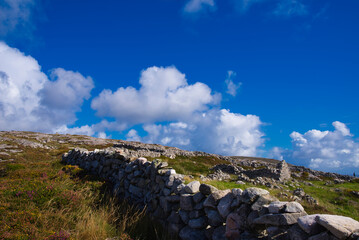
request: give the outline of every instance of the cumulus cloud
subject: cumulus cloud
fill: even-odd
[[[236,73],[232,71],[228,71],[226,80],[225,81],[225,82],[227,86],[227,93],[233,96],[236,96],[237,94],[237,92],[240,87],[242,83],[237,83],[233,82],[232,78],[236,76]]]
[[[293,149],[283,151],[284,157],[294,163],[311,167],[312,168],[320,170],[342,172],[347,173],[351,173],[352,169],[359,167],[359,142],[356,141],[348,128],[344,123],[337,121],[332,123],[335,131],[330,131],[310,130],[303,134],[296,132],[292,132],[290,136],[292,140]]]
[[[30,34],[34,28],[33,22],[33,12],[38,4],[38,0],[4,0],[0,2],[0,36],[4,36],[14,31],[19,28],[21,29],[22,33]]]
[[[0,42],[0,126],[1,130],[27,130],[51,132],[76,121],[75,113],[80,110],[83,100],[90,98],[90,92],[94,85],[91,77],[85,77],[78,73],[59,68],[52,71],[51,75],[52,81],[49,80],[48,76],[41,71],[41,67],[35,59],[30,56],[26,56],[18,50],[10,47],[3,42]]]
[[[184,8],[184,12],[189,13],[194,13],[199,12],[205,9],[209,9],[211,10],[215,9],[215,4],[214,0],[191,0],[189,1],[188,1]]]
[[[211,89],[206,85],[200,82],[190,85],[188,84],[184,74],[180,72],[174,67],[150,67],[142,71],[139,83],[142,86],[138,90],[132,87],[125,88],[121,87],[114,92],[110,90],[103,90],[98,97],[94,98],[91,104],[92,108],[97,111],[97,114],[102,117],[113,117],[117,119],[119,123],[134,124],[146,123],[160,121],[173,121],[185,119],[191,117],[193,113],[207,109],[208,105],[214,103],[218,100],[218,96],[211,94]]]
[[[135,130],[131,130],[127,137],[131,140],[160,143],[160,144],[174,146],[191,150],[197,150],[226,155],[232,155],[255,156],[259,147],[263,144],[263,134],[260,129],[262,123],[258,117],[254,115],[243,115],[236,113],[232,113],[228,110],[224,109],[213,109],[194,116],[191,120],[184,122],[174,122],[167,124],[150,124],[144,125],[143,129],[147,134],[147,136],[140,138]]]

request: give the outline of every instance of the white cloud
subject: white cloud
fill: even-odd
[[[0,3],[0,36],[4,36],[12,32],[18,28],[21,28],[22,34],[30,34],[34,28],[32,21],[33,19],[33,11],[34,11],[38,1],[36,0],[2,0]]]
[[[296,164],[308,166],[315,169],[329,171],[351,173],[352,169],[359,167],[359,143],[354,138],[347,126],[343,123],[338,121],[331,123],[334,127],[334,131],[330,131],[310,130],[303,134],[294,131],[290,136],[292,139],[293,149],[291,150],[284,151],[285,158]]]
[[[197,150],[226,155],[232,155],[255,156],[258,148],[265,142],[262,138],[263,134],[260,130],[261,122],[257,116],[251,115],[244,115],[233,113],[225,109],[212,109],[201,114],[197,114],[187,122],[177,122],[166,124],[147,124],[142,128],[149,134],[141,139],[137,134],[135,139],[147,142],[151,142],[178,147],[191,150]]]
[[[75,113],[80,110],[83,100],[89,98],[91,89],[93,88],[93,81],[90,77],[85,78],[81,74],[59,68],[52,71],[52,76],[54,81],[50,81],[45,73],[43,73],[40,66],[36,60],[30,56],[26,56],[18,50],[10,47],[3,42],[0,42],[0,130],[28,130],[49,132],[75,122],[76,118]]]
[[[226,78],[225,82],[227,86],[227,93],[233,96],[236,96],[237,94],[237,92],[240,87],[242,83],[234,83],[232,79],[232,78],[236,76],[236,73],[232,71],[228,71],[227,76],[227,80]]]
[[[103,90],[97,98],[93,99],[91,106],[96,110],[98,115],[104,117],[112,117],[116,118],[118,123],[129,124],[149,123],[159,121],[176,121],[189,118],[196,112],[206,110],[208,105],[216,102],[218,97],[211,94],[211,89],[205,84],[198,82],[192,85],[188,84],[184,74],[180,72],[174,67],[151,67],[141,72],[140,83],[141,87],[138,90],[132,87],[125,88],[121,87],[114,92],[110,90]]]
[[[79,127],[74,127],[70,128],[65,125],[64,125],[55,129],[53,132],[64,134],[82,135],[86,135],[91,136],[95,135],[96,132],[94,131],[93,126],[86,125]]]
[[[184,8],[184,12],[189,13],[194,13],[199,12],[205,9],[211,9],[211,10],[215,9],[215,4],[214,0],[189,0],[185,6]]]

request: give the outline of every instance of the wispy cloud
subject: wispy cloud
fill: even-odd
[[[303,4],[300,0],[283,0],[279,2],[273,13],[278,16],[286,16],[284,17],[299,16],[306,15],[309,13],[307,9],[307,6]]]
[[[42,9],[39,6],[40,0],[2,0],[0,3],[0,36],[4,37],[15,32],[20,33],[25,36],[30,37],[35,27],[34,21],[35,17],[39,15],[38,9]],[[37,14],[34,14],[35,10]]]
[[[189,0],[186,4],[183,10],[184,10],[185,13],[196,13],[200,12],[204,10],[214,10],[216,6],[214,0]]]
[[[227,88],[227,93],[233,96],[236,96],[238,90],[242,84],[241,82],[237,83],[233,82],[232,77],[233,79],[236,75],[237,74],[233,71],[228,71],[226,80],[225,81]]]

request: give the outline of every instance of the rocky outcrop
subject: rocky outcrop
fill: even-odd
[[[167,163],[156,160],[151,162],[142,157],[136,158],[117,148],[111,148],[103,150],[88,151],[84,149],[74,149],[63,155],[63,161],[68,164],[76,165],[113,183],[113,192],[117,197],[128,200],[140,208],[145,208],[151,216],[166,227],[170,233],[176,234],[182,239],[194,240],[205,239],[310,239],[356,239],[359,223],[353,219],[339,216],[325,215],[308,216],[302,206],[295,202],[280,202],[265,190],[260,188],[248,188],[243,191],[241,189],[219,190],[213,186],[195,181],[185,184],[183,175],[177,174],[175,170],[170,168]]]

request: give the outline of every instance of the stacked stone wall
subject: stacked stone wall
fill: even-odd
[[[63,155],[63,161],[68,164],[77,165],[91,173],[112,182],[114,186],[113,192],[117,197],[129,200],[140,208],[145,207],[150,215],[168,229],[170,233],[177,235],[182,239],[189,240],[214,239],[212,240],[229,239],[352,239],[358,240],[359,234],[359,222],[346,217],[331,215],[308,215],[300,204],[296,202],[280,202],[267,191],[259,188],[249,188],[243,191],[241,189],[219,190],[212,186],[195,181],[185,184],[182,174],[177,174],[175,170],[168,167],[167,163],[159,160],[149,161],[145,158],[141,157],[134,159],[120,151],[113,149],[88,151],[84,149],[74,149]]]

